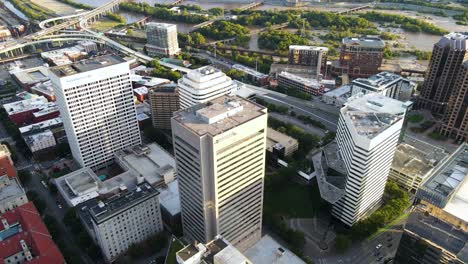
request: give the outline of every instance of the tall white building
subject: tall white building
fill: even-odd
[[[173,24],[161,23],[157,23],[151,22],[146,24],[146,28],[147,42],[146,49],[150,55],[167,55],[171,56],[176,54],[180,52],[177,36],[177,25]]]
[[[176,112],[172,120],[172,129],[178,176],[183,228],[185,237],[189,239],[205,243],[214,239],[218,233],[242,251],[261,239],[265,157],[267,122],[267,109],[239,97],[222,96],[204,104],[199,104],[190,108]]]
[[[159,192],[146,182],[137,186],[134,190],[118,194],[103,201],[93,200],[80,209],[80,213],[87,211],[86,217],[91,226],[90,227],[93,231],[91,233],[101,249],[106,259],[110,262],[126,250],[133,244],[141,242],[153,235],[157,234],[163,230],[163,224],[161,218],[159,200]]]
[[[340,111],[340,117],[336,137],[336,141],[326,146],[320,154],[313,157],[314,165],[316,169],[321,197],[333,204],[332,214],[346,224],[350,226],[357,222],[379,205],[383,194],[399,138],[406,112],[412,102],[403,102],[377,94],[372,93],[351,98],[348,102]]]
[[[237,90],[238,86],[231,78],[225,75],[222,71],[211,66],[205,66],[189,72],[180,79],[178,81],[180,105],[182,109],[190,107],[199,103],[204,103],[223,95],[231,95]]]
[[[133,94],[128,63],[116,55],[106,55],[68,65],[51,68],[50,78],[54,85],[57,101],[67,136],[73,156],[81,166],[96,169],[104,166],[113,161],[113,156],[116,151],[140,144],[141,141],[133,99]]]

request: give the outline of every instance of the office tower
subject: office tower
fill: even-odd
[[[459,70],[458,76],[454,84],[454,87],[448,102],[442,125],[440,129],[441,134],[454,138],[458,141],[468,142],[468,60],[462,64]]]
[[[87,202],[88,208],[87,222],[91,223],[92,232],[107,261],[112,262],[118,256],[129,248],[133,244],[139,243],[163,230],[163,224],[161,218],[159,200],[159,192],[146,182],[139,185],[133,190],[121,193],[104,200],[99,200],[95,199]]]
[[[455,85],[455,83],[464,62],[468,60],[467,44],[468,40],[468,33],[450,33],[441,38],[434,46],[430,62],[420,94],[417,101],[417,107],[430,110],[433,115],[442,117],[445,113],[446,107]]]
[[[367,78],[358,78],[352,81],[351,88],[351,96],[361,93],[365,94],[368,93],[378,93],[385,96],[402,101],[406,101],[410,100],[413,93],[417,85],[417,84],[399,75],[392,73],[386,72],[382,72]]]
[[[211,66],[205,66],[189,72],[180,79],[178,81],[180,104],[181,109],[190,107],[199,103],[204,103],[223,95],[232,95],[234,91],[238,88],[237,84],[229,77],[225,75],[222,71]]]
[[[322,198],[333,204],[332,214],[347,225],[351,226],[364,217],[379,205],[383,194],[407,109],[412,104],[408,102],[403,102],[373,93],[361,95],[349,99],[346,105],[340,110],[340,115],[336,137],[336,141],[329,144],[313,157],[313,163],[317,173],[317,180]]]
[[[147,42],[146,48],[149,54],[160,55],[166,55],[171,56],[176,54],[180,52],[177,36],[177,26],[174,24],[158,23],[151,22],[146,24],[146,28]]]
[[[183,231],[186,238],[205,243],[213,239],[219,234],[242,251],[260,239],[261,235],[264,180],[265,153],[267,124],[267,109],[249,101],[238,97],[222,96],[203,104],[199,104],[189,108],[176,112],[172,120],[172,129],[180,195]]]
[[[149,89],[149,99],[151,107],[151,111],[152,121],[153,127],[166,130],[171,130],[171,120],[173,113],[180,109],[179,100],[179,94],[178,89],[176,84],[163,84]]]
[[[106,166],[113,161],[114,152],[142,143],[137,122],[128,62],[115,55],[105,55],[63,66],[54,67],[50,69],[50,77],[54,85],[56,97],[68,140],[73,156],[81,166],[96,169]]]
[[[356,38],[343,38],[340,53],[340,58],[339,62],[342,73],[346,73],[352,77],[367,77],[378,73],[383,59],[383,53],[385,45],[384,41],[379,38],[371,37],[364,37]]]
[[[306,78],[284,71],[277,75],[278,86],[288,89],[295,90],[307,94],[315,96],[319,96],[323,94],[326,88],[318,81],[314,79]]]
[[[327,62],[327,56],[328,48],[324,47],[308,46],[295,45],[291,45],[289,48],[288,63],[293,65],[297,65],[310,66],[315,68],[316,73],[318,77],[325,70]]]

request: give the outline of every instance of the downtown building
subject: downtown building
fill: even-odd
[[[238,84],[220,70],[210,66],[206,66],[191,71],[178,80],[179,96],[181,109],[184,109],[200,103],[204,103],[224,95],[232,95],[238,88]]]
[[[322,72],[326,69],[328,48],[324,47],[294,45],[289,46],[288,60],[288,64],[295,65],[311,66],[315,71],[318,78]]]
[[[447,109],[449,103],[449,99],[454,95],[454,91],[457,84],[457,79],[462,79],[465,72],[463,65],[468,59],[468,33],[450,33],[441,38],[434,46],[430,62],[420,94],[417,101],[416,107],[429,110],[435,116],[443,117]],[[463,79],[460,85],[463,85]],[[456,94],[453,100],[456,100]],[[466,86],[466,81],[464,85]]]
[[[113,162],[114,153],[120,150],[140,144],[141,140],[133,99],[133,93],[128,62],[115,55],[106,55],[68,65],[51,68],[50,78],[54,84],[57,101],[66,133],[73,157],[83,167],[89,167],[93,169],[98,169],[104,167]]]
[[[176,112],[172,120],[172,129],[180,193],[183,232],[185,237],[190,240],[206,243],[212,240],[219,234],[241,251],[246,249],[261,239],[263,200],[265,155],[267,126],[267,109],[261,106],[239,97],[222,96],[203,104],[199,104],[189,108]]]
[[[177,25],[173,24],[161,23],[157,23],[151,22],[146,24],[147,45],[144,45],[149,55],[161,55],[172,56],[177,54],[181,51],[178,44],[177,33]]]
[[[342,40],[338,65],[332,65],[332,72],[336,75],[347,74],[352,78],[357,78],[362,77],[366,78],[379,72],[379,68],[382,64],[385,45],[384,41],[379,38],[373,37],[347,37]]]
[[[317,173],[317,179],[322,198],[333,204],[332,215],[347,225],[351,226],[365,217],[380,205],[403,124],[406,112],[411,103],[398,101],[378,94],[371,93],[364,95],[359,95],[350,99],[340,111],[340,115],[336,137],[336,141],[329,144],[313,156],[313,163]]]
[[[153,87],[149,89],[148,97],[150,102],[151,110],[151,114],[153,127],[160,129],[167,130],[171,130],[171,119],[174,113],[180,109],[179,98],[179,92],[176,83],[171,83],[169,84],[164,84]]]

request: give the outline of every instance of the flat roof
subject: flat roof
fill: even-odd
[[[98,179],[96,175],[90,168],[85,167],[70,173],[64,176],[64,180],[67,185],[75,195],[81,193],[86,192],[91,189],[98,187]]]
[[[464,143],[442,163],[434,170],[431,176],[423,185],[425,189],[443,196],[444,197],[451,197],[454,193],[462,184],[467,179],[468,171],[468,144]]]
[[[36,97],[29,99],[18,101],[6,104],[3,105],[3,107],[9,115],[11,115],[35,109],[42,109],[47,103],[48,105],[48,100],[44,97],[42,96],[38,96],[40,97]]]
[[[90,208],[89,211],[92,218],[98,224],[106,220],[116,214],[126,209],[126,208],[130,208],[140,203],[149,198],[159,194],[159,192],[155,189],[148,183],[143,183],[138,185],[133,190],[115,195],[106,200],[102,201],[97,205]]]
[[[163,23],[153,22],[150,22],[146,23],[146,26],[149,27],[166,28],[177,27],[177,25],[175,24]]]
[[[465,180],[461,185],[458,190],[444,208],[444,211],[464,221],[464,222],[468,222],[468,180]]]
[[[277,75],[293,81],[303,84],[309,87],[318,88],[321,86],[322,86],[318,81],[314,79],[301,77],[301,76],[289,73],[289,72],[284,71],[280,73]]]
[[[334,97],[340,97],[349,93],[350,93],[351,89],[351,86],[349,85],[343,85],[324,94],[323,96]]]
[[[25,142],[26,140],[27,145],[31,145],[37,142],[43,141],[45,139],[49,139],[54,138],[54,136],[51,130],[47,130],[34,134],[30,135],[25,137]]]
[[[404,80],[410,82],[410,81],[397,74],[392,73],[388,72],[383,72],[373,75],[368,78],[358,78],[352,81],[352,84],[357,84],[355,85],[367,87],[374,91],[381,91],[388,87],[388,86],[393,84],[396,82]]]
[[[213,136],[219,134],[258,117],[266,114],[266,108],[262,106],[237,96],[228,96],[224,95],[206,103],[202,103],[174,113],[173,119],[182,125],[199,135],[209,134]]]
[[[0,188],[0,201],[3,201],[25,194],[25,192],[21,185],[16,177],[9,178],[6,174],[0,177],[0,180],[2,177],[6,177],[5,181],[9,181],[10,182],[6,185]]]
[[[110,66],[122,63],[127,63],[124,59],[116,55],[110,54],[111,55],[106,55],[90,58],[92,59],[83,60],[67,65],[54,67],[50,69],[54,74],[60,77],[69,76],[76,74],[90,71]]]
[[[357,45],[365,47],[369,47],[384,48],[385,46],[385,42],[381,39],[377,37],[347,37],[342,39],[342,43],[346,45]]]
[[[55,118],[47,120],[37,123],[25,126],[19,128],[20,133],[23,134],[28,133],[35,130],[41,130],[49,128],[53,126],[58,126],[63,124],[62,121],[61,117],[56,117],[58,118]]]
[[[295,139],[287,135],[277,131],[272,128],[268,127],[267,130],[267,150],[272,151],[273,146],[279,143],[283,146],[287,148],[289,148],[293,146],[298,145],[298,141]]]
[[[180,197],[179,191],[178,180],[174,180],[165,186],[157,189],[160,193],[159,198],[161,206],[165,208],[172,216],[176,215],[181,212]]]
[[[412,102],[402,102],[379,94],[369,93],[364,95],[360,94],[349,98],[349,99],[345,106],[341,109],[341,113],[347,116],[351,121],[353,123],[357,133],[371,139],[401,119],[409,106]]]
[[[300,50],[304,50],[321,51],[326,51],[330,50],[326,47],[315,46],[297,45],[290,45],[289,48],[289,50],[299,49]]]
[[[289,250],[280,244],[275,240],[269,236],[265,235],[255,244],[253,246],[246,250],[245,255],[252,263],[259,264],[305,264],[305,262]]]
[[[408,144],[403,143],[398,145],[396,149],[391,168],[406,175],[413,177],[417,176],[425,178],[428,174],[434,167],[438,160],[431,160],[426,153]]]
[[[47,67],[43,66],[39,66],[37,67],[21,70],[15,70],[10,72],[10,74],[15,76],[16,79],[20,82],[24,84],[32,84],[49,80],[48,71]]]

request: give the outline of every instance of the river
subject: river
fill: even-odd
[[[24,14],[13,6],[10,2],[6,1],[4,1],[2,0],[2,1],[4,4],[6,8],[7,8],[16,15],[22,19],[27,21],[28,20],[29,20]]]

